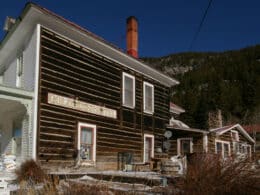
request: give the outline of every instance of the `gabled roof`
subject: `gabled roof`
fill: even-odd
[[[12,55],[17,55],[17,50],[18,46],[23,46],[25,40],[29,39],[37,24],[39,24],[54,31],[56,33],[66,37],[93,51],[102,55],[126,67],[142,74],[159,82],[164,85],[170,87],[179,83],[178,81],[149,66],[140,60],[134,58],[96,35],[81,27],[48,10],[37,5],[32,3],[27,3],[22,13],[17,21],[1,43],[0,48],[0,72],[4,69],[3,65],[6,64],[7,56]]]
[[[235,129],[239,130],[241,133],[242,134],[250,141],[253,143],[255,143],[254,139],[252,138],[240,124],[233,124],[235,125],[231,125],[218,128],[212,129],[211,128],[210,132],[215,133],[217,134],[215,135],[221,135],[227,132],[228,131]]]

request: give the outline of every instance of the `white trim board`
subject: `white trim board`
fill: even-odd
[[[36,29],[37,29],[36,48],[36,53],[35,72],[35,81],[34,92],[34,96],[33,115],[33,119],[34,117],[33,123],[33,127],[32,131],[33,136],[32,151],[32,158],[36,160],[37,156],[37,150],[36,152],[37,144],[37,136],[38,118],[38,102],[39,96],[38,98],[39,82],[39,77],[40,59],[40,45],[41,29],[41,25],[39,24],[38,23]]]

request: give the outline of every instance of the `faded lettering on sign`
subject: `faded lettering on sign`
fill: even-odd
[[[103,106],[100,106],[77,100],[76,100],[72,98],[62,96],[52,93],[48,93],[48,103],[51,104],[64,107],[73,109],[77,110],[94,114],[98,115],[112,118],[116,119],[117,117],[117,111],[113,109],[107,108]]]

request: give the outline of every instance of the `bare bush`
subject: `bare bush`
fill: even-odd
[[[17,179],[19,183],[23,181],[30,182],[33,184],[41,183],[45,181],[47,177],[44,171],[38,163],[31,159],[32,160],[28,160],[21,164],[20,168],[16,170]]]
[[[252,165],[248,159],[238,161],[238,160],[231,159],[223,160],[216,155],[202,154],[197,154],[192,157],[188,166],[187,172],[185,177],[177,183],[175,187],[179,189],[180,194],[198,195],[205,194],[215,195],[220,194],[260,194],[260,174],[259,170],[252,169]]]

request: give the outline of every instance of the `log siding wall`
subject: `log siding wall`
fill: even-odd
[[[133,153],[136,161],[141,161],[143,153],[143,133],[149,133],[155,135],[155,147],[160,147],[165,127],[169,119],[169,88],[164,86],[157,82],[106,58],[78,45],[77,44],[46,29],[42,28],[41,33],[40,77],[39,98],[39,114],[38,155],[38,159],[42,161],[72,161],[76,159],[77,139],[77,126],[78,122],[87,123],[97,125],[97,165],[103,168],[115,168],[117,160],[117,153],[123,151],[128,151]],[[117,119],[113,119],[71,109],[53,105],[47,103],[47,95],[49,92],[83,101],[117,110]],[[136,105],[134,109],[130,109],[122,106],[122,73],[125,72],[135,76],[136,86]],[[143,82],[146,81],[154,85],[154,114],[150,115],[143,112]]]

